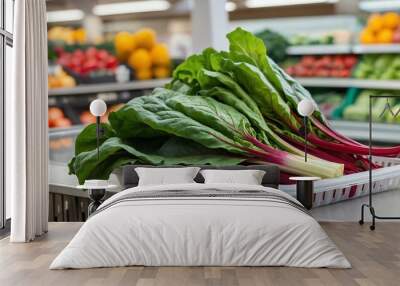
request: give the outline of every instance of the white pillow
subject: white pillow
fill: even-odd
[[[154,168],[138,167],[134,169],[138,175],[139,179],[138,186],[155,185],[176,184],[195,183],[194,179],[201,168],[196,167],[160,168]]]
[[[229,183],[238,184],[257,185],[262,185],[262,180],[266,172],[261,170],[221,170],[207,169],[200,172],[204,178],[205,184],[218,183]]]

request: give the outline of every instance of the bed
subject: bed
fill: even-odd
[[[144,186],[138,186],[138,176],[135,171],[136,165],[123,167],[123,182],[127,189],[106,200],[84,224],[72,240],[50,265],[50,269],[112,267],[136,265],[153,266],[276,266],[350,268],[350,264],[341,252],[303,206],[292,197],[277,189],[279,178],[279,169],[273,165],[258,166],[241,166],[223,167],[223,169],[258,169],[266,172],[261,185],[217,184],[204,184],[199,173],[195,179],[196,183]],[[211,166],[199,166],[203,169],[216,169]]]

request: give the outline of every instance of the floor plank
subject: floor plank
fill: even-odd
[[[282,285],[317,286],[321,285],[372,286],[396,286],[400,284],[398,274],[400,270],[400,223],[392,222],[379,222],[376,231],[372,232],[368,229],[368,225],[360,226],[355,223],[347,223],[331,222],[321,224],[331,238],[345,254],[352,264],[353,268],[348,270],[338,269],[313,269],[278,267],[133,267],[76,270],[62,270],[52,271],[48,270],[49,265],[54,258],[66,245],[80,227],[82,223],[50,223],[50,229],[49,233],[29,244],[10,244],[7,238],[0,241],[0,286],[11,286],[82,285],[86,286],[99,285],[174,286],[223,286],[264,286],[271,285],[278,286]]]

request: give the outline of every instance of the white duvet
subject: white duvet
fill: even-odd
[[[108,267],[135,265],[157,266],[268,266],[319,267],[350,268],[349,262],[312,217],[291,205],[251,198],[183,198],[157,198],[135,201],[123,201],[113,204],[119,198],[133,192],[176,190],[201,190],[212,188],[218,190],[261,190],[275,193],[294,201],[292,197],[278,190],[259,186],[223,184],[186,184],[139,187],[128,189],[110,198],[99,207],[110,206],[89,219],[68,245],[51,264],[50,269]]]

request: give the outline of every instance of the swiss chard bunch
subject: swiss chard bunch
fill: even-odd
[[[369,148],[332,130],[318,109],[314,113],[309,123],[310,157],[306,163],[303,156],[304,140],[302,136],[302,120],[297,111],[297,104],[303,99],[312,99],[308,91],[286,73],[269,58],[263,41],[245,30],[239,28],[227,35],[230,45],[228,52],[207,49],[201,54],[191,56],[174,71],[172,81],[164,88],[155,89],[150,95],[133,99],[118,111],[110,114],[108,124],[102,124],[106,131],[101,143],[99,161],[97,158],[95,125],[88,126],[77,137],[75,148],[75,156],[69,164],[70,173],[75,174],[81,183],[88,178],[107,178],[112,171],[122,165],[136,163],[158,165],[169,165],[173,164],[190,165],[197,164],[226,165],[269,162],[280,167],[285,178],[288,174],[319,176],[326,179],[365,170],[367,166],[365,156]],[[391,148],[374,148],[372,153],[378,155],[393,156],[399,154],[400,146]]]

